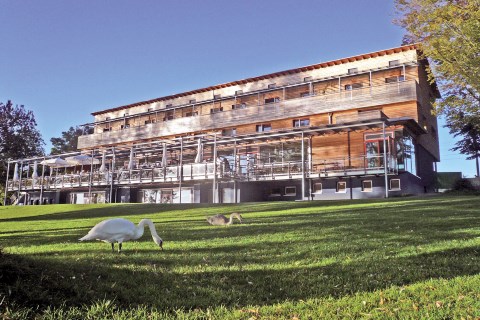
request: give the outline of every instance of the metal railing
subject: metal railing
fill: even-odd
[[[129,128],[117,131],[111,131],[80,136],[78,140],[78,148],[80,149],[121,142],[124,143],[151,138],[214,129],[282,119],[295,117],[299,117],[330,112],[347,110],[413,100],[417,100],[417,82],[412,80],[378,86],[367,87],[334,93],[313,95],[260,105],[248,105],[244,108],[225,111],[191,117],[183,117]]]
[[[129,170],[117,168],[113,171],[73,174],[61,174],[36,178],[23,178],[15,181],[9,180],[7,184],[8,191],[53,190],[72,189],[99,186],[120,185],[145,185],[153,183],[166,183],[182,181],[201,181],[217,179],[247,181],[265,180],[300,179],[304,173],[306,178],[341,176],[356,176],[385,173],[384,158],[383,154],[378,155],[321,159],[310,162],[295,161],[266,163],[250,163],[230,166],[216,163],[216,171],[214,162],[194,163],[162,167],[141,168]],[[396,158],[387,153],[387,174],[398,174],[398,169]]]

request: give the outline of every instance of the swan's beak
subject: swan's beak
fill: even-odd
[[[159,244],[160,249],[163,250],[163,241],[160,241]]]

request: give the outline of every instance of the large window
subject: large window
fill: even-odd
[[[268,132],[272,130],[272,128],[271,124],[259,124],[261,125],[256,125],[256,132]]]
[[[280,100],[280,98],[278,97],[274,97],[270,98],[267,98],[263,101],[265,101],[265,104],[274,103],[279,102]]]
[[[350,91],[350,90],[359,89],[363,87],[363,84],[361,83],[351,83],[353,84],[349,84],[345,85],[345,90]]]
[[[323,192],[323,188],[322,183],[314,183],[313,188],[313,193],[317,194],[321,194]]]
[[[293,127],[308,127],[310,124],[310,120],[308,119],[296,119],[294,120],[293,121]]]
[[[210,113],[212,114],[214,113],[218,113],[223,111],[223,107],[216,107],[218,108],[214,108],[210,109]]]
[[[372,168],[380,168],[384,166],[384,155],[385,151],[384,148],[383,133],[370,133],[365,135],[365,147],[366,163],[367,167]],[[393,148],[393,132],[387,132],[385,136],[386,140],[387,151],[387,158],[389,157]]]
[[[241,104],[236,104],[232,105],[232,110],[243,109],[244,109],[246,108],[246,104],[244,103],[239,103]]]

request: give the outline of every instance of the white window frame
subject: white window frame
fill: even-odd
[[[372,192],[373,190],[373,181],[371,180],[362,180],[362,184],[361,188],[362,190],[360,191],[365,192]],[[370,185],[370,187],[366,188],[365,185],[365,183],[369,183]]]
[[[272,129],[272,125],[269,123],[264,123],[266,124],[262,124],[256,125],[256,132],[270,132]],[[270,128],[267,130],[265,130],[266,127]],[[259,130],[260,129],[262,130]]]
[[[337,181],[336,188],[336,193],[346,193],[347,191],[347,185],[346,181]],[[342,189],[340,189],[340,185],[343,184],[344,186],[344,188]]]
[[[306,127],[310,126],[310,119],[308,118],[304,118],[300,119],[294,119],[293,122],[293,127],[296,128],[302,127]],[[302,124],[302,121],[308,121],[308,124]]]
[[[389,182],[389,190],[394,191],[401,190],[401,180],[397,178],[393,179],[390,179]],[[392,181],[398,181],[398,188],[392,188]]]
[[[286,186],[284,190],[285,197],[286,196],[296,196],[297,194],[296,186]],[[293,191],[287,192],[287,189],[291,189],[295,191]]]

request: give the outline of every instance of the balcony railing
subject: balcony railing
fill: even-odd
[[[168,183],[183,181],[203,181],[216,179],[228,181],[267,181],[291,179],[301,179],[305,173],[305,178],[340,177],[345,176],[358,176],[385,173],[384,158],[383,154],[373,156],[347,157],[340,158],[319,160],[311,162],[293,161],[236,165],[216,164],[212,162],[187,164],[162,167],[147,167],[129,170],[119,168],[113,171],[76,174],[59,174],[36,178],[24,178],[14,181],[10,179],[7,183],[8,191],[51,190],[71,190],[80,189],[84,190],[89,187],[107,187],[111,185],[146,185]],[[387,174],[398,174],[396,159],[388,153],[387,157]]]
[[[169,136],[191,132],[195,132],[276,120],[288,118],[301,117],[316,114],[368,107],[413,100],[417,100],[417,81],[403,81],[405,82],[392,83],[379,86],[369,87],[329,94],[309,96],[260,105],[248,105],[244,108],[191,117],[185,117],[133,127],[117,131],[110,131],[81,136],[78,140],[78,148],[83,149],[106,145],[134,142],[140,140]]]

